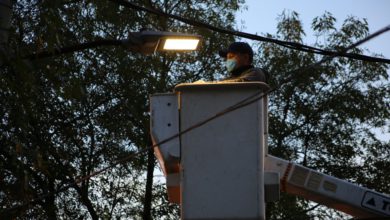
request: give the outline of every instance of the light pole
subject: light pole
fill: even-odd
[[[11,20],[12,6],[10,0],[0,0],[0,44],[4,44],[7,42],[8,38],[8,33],[10,25]]]
[[[145,30],[138,32],[130,32],[128,38],[121,40],[101,39],[79,44],[61,48],[56,48],[50,51],[42,51],[23,57],[31,60],[45,58],[59,55],[103,46],[121,46],[130,51],[133,52],[145,54],[151,54],[158,51],[171,51],[182,52],[198,50],[201,36],[199,35],[171,32],[166,32]]]
[[[0,0],[0,66],[3,62],[3,59],[5,59],[7,54],[8,49],[7,45],[11,20],[12,9],[12,5],[10,1],[11,0]]]

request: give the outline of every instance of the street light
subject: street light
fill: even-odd
[[[55,48],[52,50],[40,51],[23,57],[31,60],[45,58],[63,54],[75,52],[98,47],[101,46],[121,46],[130,51],[133,52],[145,54],[151,54],[157,51],[173,51],[182,52],[198,50],[201,36],[197,35],[180,33],[153,31],[145,30],[147,31],[135,32],[129,32],[129,38],[123,40],[101,39],[61,48]]]
[[[202,37],[198,35],[179,33],[144,30],[140,32],[131,32],[128,39],[122,41],[123,46],[127,49],[131,51],[138,52],[145,54],[149,54],[153,53],[157,51],[181,51],[179,52],[188,51],[193,51],[198,49],[201,38]]]

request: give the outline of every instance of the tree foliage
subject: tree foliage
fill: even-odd
[[[212,80],[221,69],[217,55],[215,51],[226,43],[232,41],[232,37],[185,25],[176,21],[126,8],[109,1],[20,1],[13,2],[13,13],[7,54],[2,54],[2,60],[6,61],[1,69],[0,101],[1,128],[0,149],[1,165],[0,203],[2,218],[71,219],[89,218],[96,219],[127,218],[164,218],[171,219],[177,217],[177,209],[167,204],[161,184],[153,184],[154,159],[153,154],[143,154],[112,168],[110,171],[91,179],[86,179],[67,190],[59,192],[60,188],[71,184],[74,180],[91,174],[95,171],[111,165],[119,159],[150,146],[148,100],[150,94],[171,91],[174,85],[203,78]],[[129,52],[119,47],[99,47],[69,54],[41,59],[24,59],[32,54],[101,39],[125,39],[130,33],[144,28],[165,31],[187,32],[202,35],[204,39],[203,48],[199,53],[181,54],[168,53],[146,56]],[[206,21],[214,25],[232,27],[234,23],[234,13],[242,1],[211,1],[207,3],[194,3],[190,1],[132,1],[137,4],[195,19]],[[41,199],[34,201],[43,195],[49,195]]]
[[[95,171],[111,165],[119,159],[150,146],[148,100],[150,94],[170,91],[177,83],[218,79],[224,71],[216,51],[233,41],[233,37],[191,26],[166,18],[126,8],[108,1],[53,1],[31,1],[19,0],[13,2],[12,23],[6,53],[1,52],[0,85],[0,159],[0,217],[6,219],[110,219],[114,218],[137,219],[178,219],[178,207],[167,203],[164,186],[153,181],[155,162],[151,152],[133,158],[91,179],[84,179],[80,184],[71,184],[74,180],[91,174]],[[271,85],[276,85],[293,75],[292,79],[270,96],[270,151],[273,155],[295,161],[309,167],[386,193],[390,192],[388,184],[390,159],[389,144],[377,139],[371,129],[385,126],[389,116],[389,83],[386,65],[341,58],[334,58],[315,68],[302,68],[321,60],[320,56],[296,51],[267,43],[259,43],[257,65],[266,67],[271,74]],[[203,45],[199,52],[187,54],[166,53],[147,56],[129,52],[119,47],[100,47],[43,59],[24,59],[29,55],[42,51],[54,51],[58,48],[101,39],[123,39],[142,28],[195,33],[203,36]],[[137,4],[226,28],[234,28],[234,13],[242,6],[243,1],[160,1],[132,1]],[[318,39],[315,46],[327,49],[341,48],[369,34],[367,21],[352,16],[345,20],[341,28],[335,28],[336,20],[329,12],[313,20],[312,27]],[[285,195],[277,204],[267,204],[267,214],[270,219],[306,219],[334,216],[333,212],[291,195]],[[305,35],[297,13],[284,14],[280,18],[275,38],[302,43]],[[355,48],[353,52],[362,53],[362,49]],[[60,190],[70,184],[70,189]]]
[[[389,144],[377,138],[373,132],[373,128],[388,126],[390,101],[390,94],[388,66],[380,63],[372,63],[336,57],[320,65],[311,65],[321,61],[323,57],[284,48],[263,42],[259,47],[260,54],[259,63],[268,67],[273,77],[273,84],[279,84],[287,78],[291,80],[281,86],[279,90],[270,96],[270,153],[276,156],[295,161],[305,166],[333,176],[353,182],[384,193],[390,193],[390,188],[387,182],[390,172],[385,167],[390,165]],[[317,42],[314,46],[328,49],[343,48],[367,36],[369,32],[367,21],[352,16],[347,18],[338,30],[335,26],[336,19],[327,11],[323,16],[313,19],[312,28],[318,38]],[[310,210],[311,204],[299,200],[284,202],[285,198],[273,206],[268,206],[268,212],[270,219],[296,219],[292,216],[300,215],[299,219],[319,217],[319,218],[332,217],[332,213],[318,209]],[[305,36],[298,14],[294,12],[289,14],[284,13],[280,16],[277,35],[271,37],[297,42],[302,42]],[[362,53],[362,49],[354,47],[353,52]],[[308,209],[312,212],[302,212]],[[290,210],[295,207],[295,211]]]

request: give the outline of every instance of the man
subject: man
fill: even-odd
[[[226,67],[230,75],[230,76],[222,80],[222,82],[239,82],[258,81],[268,83],[268,76],[267,72],[259,68],[255,68],[252,64],[253,60],[253,51],[251,47],[247,43],[243,42],[233,42],[228,48],[224,50],[219,51],[219,55],[224,58],[225,58],[226,62]]]

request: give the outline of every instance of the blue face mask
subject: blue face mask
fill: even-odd
[[[225,64],[228,72],[231,72],[236,68],[237,62],[235,59],[227,59]]]

